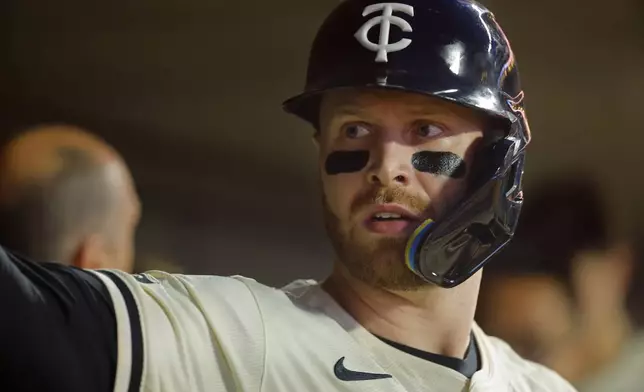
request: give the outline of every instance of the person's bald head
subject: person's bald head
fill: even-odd
[[[81,129],[65,125],[53,125],[34,128],[19,135],[8,143],[0,153],[0,241],[4,245],[37,260],[58,262],[86,268],[115,268],[130,270],[132,264],[134,234],[140,212],[139,203],[130,173],[122,159],[115,150],[101,139]]]

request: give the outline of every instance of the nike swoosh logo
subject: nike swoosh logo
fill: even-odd
[[[380,379],[392,378],[392,375],[388,374],[362,372],[349,370],[344,365],[344,361],[345,357],[342,357],[335,363],[334,368],[334,373],[337,378],[343,381],[360,381]]]

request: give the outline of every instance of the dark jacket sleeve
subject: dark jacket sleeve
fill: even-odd
[[[109,392],[113,390],[117,361],[117,333],[115,312],[110,294],[101,279],[91,272],[51,263],[36,263],[15,255],[0,246],[0,299],[2,315],[0,319],[0,391],[82,391]]]

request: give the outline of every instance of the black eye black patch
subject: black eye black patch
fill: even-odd
[[[447,176],[453,178],[463,178],[467,171],[466,165],[462,158],[455,154],[450,152],[419,151],[412,156],[412,165],[417,170],[423,172]]]
[[[357,172],[363,169],[368,164],[369,158],[369,151],[365,150],[358,150],[356,151],[337,151],[330,153],[327,157],[325,164],[325,169],[328,175],[333,175],[347,173]]]

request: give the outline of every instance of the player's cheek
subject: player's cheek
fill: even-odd
[[[483,135],[481,131],[477,132],[470,132],[463,134],[459,141],[453,147],[454,151],[459,155],[462,156],[469,169],[473,168],[475,166],[475,162],[476,152],[480,149],[483,142]],[[470,170],[468,170],[469,175]]]
[[[424,173],[416,171],[416,177],[422,189],[420,191],[426,194],[430,200],[435,201],[450,180],[449,178],[441,176],[434,175],[429,173]]]
[[[359,192],[360,185],[363,181],[359,173],[346,173],[342,175],[323,175],[322,180],[323,189],[329,206],[336,215],[342,218],[348,217],[350,213],[351,204]]]
[[[325,193],[328,200],[333,200],[335,205],[339,204],[343,205],[342,209],[347,210],[349,205],[357,193],[358,189],[364,181],[365,170],[370,159],[370,152],[366,150],[352,149],[354,150],[334,149],[330,149],[320,156],[320,173]]]
[[[461,194],[465,191],[467,182],[464,178],[455,178],[443,175],[416,171],[416,178],[421,188],[418,193],[424,193],[429,201],[429,207],[432,218],[437,219],[448,210],[449,206],[459,200]]]

